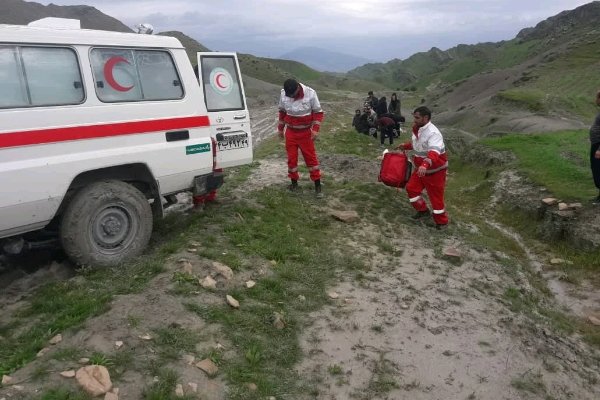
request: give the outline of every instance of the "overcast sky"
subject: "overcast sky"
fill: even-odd
[[[388,61],[394,58],[404,59],[417,52],[426,51],[435,46],[443,50],[462,44],[507,40],[513,39],[521,29],[534,26],[539,22],[564,10],[569,10],[590,2],[589,0],[322,0],[54,0],[38,2],[44,4],[70,5],[81,4],[90,5],[132,27],[141,22],[153,24],[156,32],[171,30],[182,31],[212,50],[240,52],[269,57],[277,57],[297,47],[319,47],[359,56],[375,61]]]

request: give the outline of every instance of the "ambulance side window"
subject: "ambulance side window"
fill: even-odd
[[[165,51],[104,48],[96,48],[91,51],[90,59],[92,66],[96,90],[99,99],[104,102],[119,102],[181,99],[184,93],[181,82],[170,54]]]
[[[8,108],[79,104],[83,102],[85,97],[80,69],[76,55],[72,49],[64,48],[21,46],[0,46],[0,108]]]

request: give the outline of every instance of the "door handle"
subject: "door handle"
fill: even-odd
[[[187,130],[182,130],[178,131],[173,131],[167,132],[165,133],[165,137],[167,142],[177,141],[184,140],[188,140],[189,138],[189,131]]]
[[[246,114],[242,114],[244,115],[238,115],[234,116],[234,118],[235,120],[244,119],[246,118]]]

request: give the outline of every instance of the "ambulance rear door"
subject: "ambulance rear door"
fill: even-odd
[[[209,116],[212,136],[216,141],[217,168],[224,168],[247,164],[252,162],[252,139],[250,125],[250,118],[248,110],[240,71],[236,53],[206,52],[198,52],[199,81],[204,93],[204,99]]]

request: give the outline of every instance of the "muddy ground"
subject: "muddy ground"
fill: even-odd
[[[547,264],[549,255],[530,254],[529,264],[507,267],[507,255],[471,244],[467,233],[477,233],[478,227],[455,220],[449,231],[436,232],[426,225],[380,226],[360,217],[356,223],[338,223],[343,236],[338,248],[353,247],[355,256],[368,262],[370,271],[359,277],[338,270],[337,282],[329,291],[331,299],[329,305],[307,317],[300,342],[306,358],[296,367],[300,377],[316,384],[318,391],[304,397],[326,400],[373,399],[600,399],[600,353],[575,336],[557,334],[546,326],[510,309],[504,293],[511,287],[525,294],[535,292],[525,271]],[[202,333],[203,341],[196,351],[229,346],[220,340],[219,326],[207,325],[201,318],[186,311],[180,299],[171,295],[173,272],[181,270],[181,259],[190,261],[194,274],[201,276],[211,269],[211,261],[197,255],[198,244],[192,243],[187,251],[172,255],[164,273],[154,279],[143,292],[115,298],[108,312],[89,320],[78,333],[65,334],[63,342],[49,350],[54,352],[67,347],[75,347],[86,352],[113,353],[116,341],[122,340],[135,357],[142,360],[154,351],[152,345],[140,337],[157,327],[173,324]],[[31,292],[41,284],[55,280],[78,279],[71,264],[52,257],[5,271],[0,294],[0,325],[25,304]],[[52,361],[50,375],[39,381],[30,379],[45,358],[41,357],[12,374],[20,389],[10,386],[0,389],[0,399],[28,399],[53,384],[67,382],[58,372],[79,366],[69,362]],[[351,156],[321,155],[325,192],[328,180],[350,180],[376,182],[379,160],[362,160]],[[248,192],[271,186],[280,187],[285,180],[285,158],[282,152],[260,161],[242,189],[233,192],[229,201]],[[196,368],[182,361],[175,364],[182,383],[193,382],[199,386],[199,399],[225,399],[228,387],[221,378],[209,379]],[[123,372],[119,384],[121,399],[138,399],[149,378],[133,368]],[[270,106],[252,111],[253,129],[258,138],[272,134],[275,126],[275,110]],[[582,290],[553,280],[559,299],[547,299],[549,308],[567,309],[572,299],[582,298]],[[239,286],[249,278],[258,280],[268,272],[269,266],[258,263],[255,270],[236,277],[223,285]],[[327,192],[321,210],[352,210],[352,204],[345,204]],[[393,251],[383,255],[374,241],[383,232],[392,233],[390,241]],[[593,297],[579,313],[600,316],[600,301]],[[199,303],[211,303],[223,300],[204,291],[194,300]],[[443,256],[450,249],[457,250],[459,257]],[[133,325],[130,315],[139,316],[140,322]],[[406,201],[405,193],[399,192],[398,202]],[[507,229],[498,233],[512,235]]]

